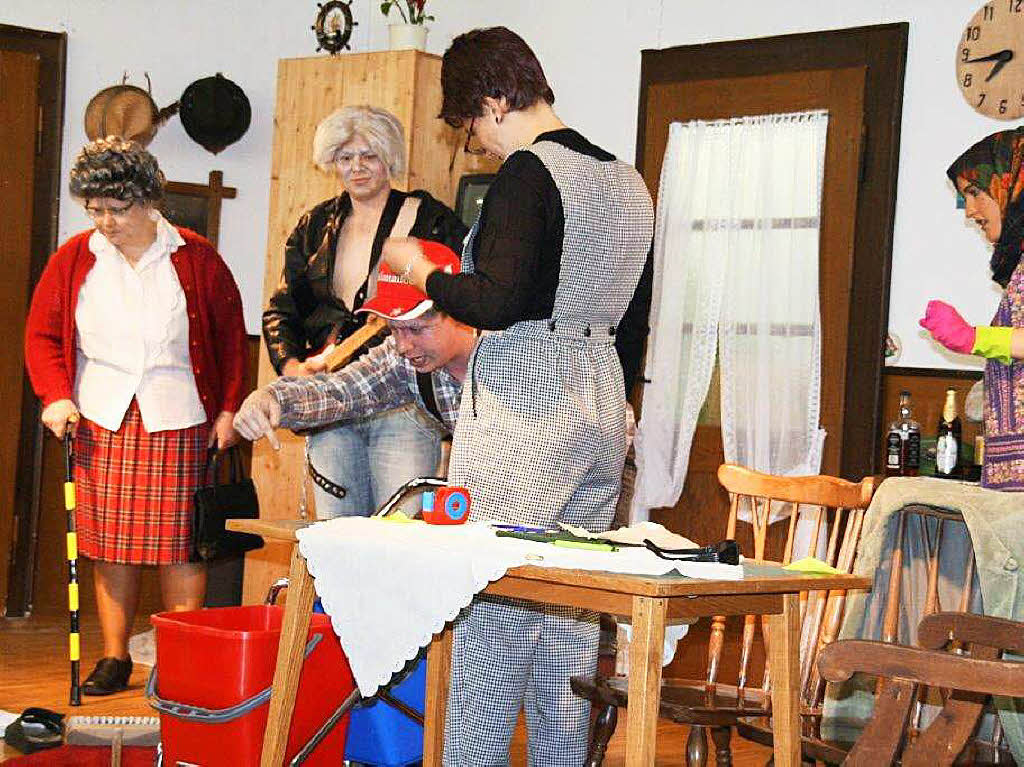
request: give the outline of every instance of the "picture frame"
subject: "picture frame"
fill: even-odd
[[[489,188],[495,177],[494,173],[479,173],[475,174],[466,174],[460,177],[457,192],[455,206],[455,212],[467,227],[472,227],[476,221],[482,207],[483,201]]]
[[[160,208],[165,218],[174,225],[187,228],[205,237],[216,249],[218,242],[222,199],[234,199],[238,191],[233,187],[223,186],[223,172],[218,170],[210,171],[207,184],[168,181],[165,185],[164,196]]]

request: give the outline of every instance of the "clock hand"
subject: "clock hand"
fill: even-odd
[[[993,67],[989,74],[985,79],[985,83],[986,82],[990,81],[1005,65],[1009,59],[1000,59]]]
[[[965,60],[964,63],[977,63],[991,61],[998,61],[1005,64],[1007,62],[1013,59],[1014,55],[1013,51],[1009,49],[1005,49],[986,56]]]

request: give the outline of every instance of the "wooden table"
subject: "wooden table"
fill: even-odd
[[[800,574],[773,567],[749,565],[747,577],[739,581],[698,580],[672,576],[653,577],[525,566],[512,569],[485,589],[486,593],[557,605],[570,606],[630,617],[633,629],[629,660],[629,712],[626,739],[626,765],[632,767],[653,765],[662,671],[662,652],[666,621],[720,615],[768,614],[771,641],[769,659],[771,666],[775,764],[779,767],[801,766],[799,692],[799,592],[808,589],[869,589],[870,579],[846,575],[830,576]],[[314,594],[311,576],[296,545],[292,550],[289,591],[283,623],[260,767],[280,767],[284,760],[288,728],[295,701]],[[434,636],[428,655],[423,767],[440,767],[451,655],[451,626]],[[266,540],[297,543],[296,530],[310,523],[296,520],[229,520],[228,529],[262,535]]]

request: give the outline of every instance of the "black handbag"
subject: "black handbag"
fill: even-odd
[[[263,546],[262,536],[225,530],[225,520],[230,519],[259,519],[258,501],[253,481],[242,472],[240,450],[235,446],[223,452],[210,448],[204,473],[204,485],[194,493],[193,530],[193,559],[200,561],[209,561],[220,558],[239,555]],[[229,482],[220,484],[220,466],[225,455],[230,457]]]

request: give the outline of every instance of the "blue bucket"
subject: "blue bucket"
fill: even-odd
[[[345,760],[381,767],[401,767],[420,762],[423,756],[423,727],[408,716],[382,700],[376,700],[370,704],[354,708],[351,713],[345,752]],[[419,713],[424,712],[426,676],[426,660],[421,658],[402,682],[390,688],[391,695]]]

